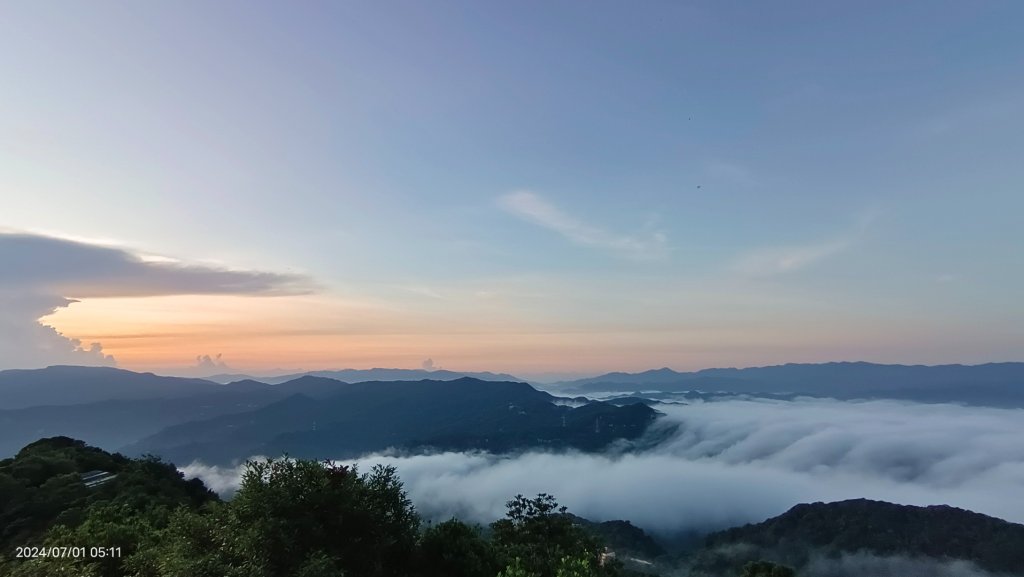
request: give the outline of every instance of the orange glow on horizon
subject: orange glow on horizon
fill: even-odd
[[[222,355],[229,371],[305,370],[385,367],[418,368],[426,357],[434,359],[439,366],[456,370],[497,371],[514,373],[637,371],[666,366],[680,370],[693,370],[715,366],[740,366],[837,360],[829,351],[843,349],[858,350],[856,343],[864,334],[851,331],[837,335],[824,328],[785,331],[769,326],[643,328],[615,326],[565,326],[455,311],[446,314],[419,312],[388,304],[369,301],[352,301],[322,295],[297,297],[181,296],[166,297],[87,299],[42,319],[64,334],[88,344],[98,342],[124,368],[139,370],[187,370],[194,367],[197,355]],[[884,351],[887,342],[877,342],[874,351]]]

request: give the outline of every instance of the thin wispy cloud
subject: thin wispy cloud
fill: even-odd
[[[795,245],[760,248],[744,254],[733,263],[733,270],[747,276],[759,277],[779,275],[798,271],[811,266],[845,251],[851,247],[853,243],[850,239],[836,239],[801,245]]]
[[[856,246],[863,238],[865,233],[875,218],[875,210],[869,210],[858,218],[853,230],[839,235],[802,244],[779,245],[756,248],[742,254],[731,263],[731,270],[742,275],[752,277],[767,277],[797,272],[814,266],[848,251]]]
[[[499,198],[499,206],[511,214],[529,222],[557,233],[576,245],[603,250],[616,255],[639,260],[661,259],[667,257],[669,252],[666,235],[660,231],[651,231],[640,234],[623,234],[609,231],[585,222],[557,207],[536,193],[528,191],[515,191]]]

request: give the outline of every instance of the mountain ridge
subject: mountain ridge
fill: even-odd
[[[253,380],[275,385],[291,381],[304,376],[313,376],[330,378],[350,383],[376,381],[427,380],[453,380],[463,377],[470,377],[482,380],[527,382],[528,381],[505,373],[496,373],[488,371],[475,372],[471,371],[454,371],[443,369],[430,370],[422,369],[404,369],[375,367],[370,369],[347,369],[304,371],[277,375],[260,377],[243,374],[222,373],[208,376],[203,378],[217,383],[226,384],[239,380]]]
[[[944,561],[959,560],[968,561],[987,571],[1018,575],[1024,572],[1024,525],[947,505],[914,506],[864,499],[851,499],[846,501],[806,503],[795,505],[784,513],[761,522],[728,529],[707,535],[703,549],[693,554],[693,564],[697,569],[714,573],[737,568],[753,558],[765,559],[795,567],[799,571],[815,554],[834,557],[838,555],[864,553],[884,557],[922,557]]]
[[[930,402],[955,402],[991,406],[1024,406],[1024,362],[987,363],[976,365],[912,365],[882,364],[857,361],[822,363],[793,363],[763,367],[706,369],[692,372],[678,372],[667,368],[637,373],[610,373],[589,378],[559,383],[556,390],[568,394],[636,393],[643,391],[677,392],[696,391],[734,393],[802,394],[812,396],[826,396],[841,399],[866,398],[888,398]]]
[[[510,451],[539,447],[596,450],[619,438],[638,438],[658,413],[642,403],[623,407],[597,402],[574,408],[556,404],[556,398],[525,383],[486,381],[466,377],[450,381],[405,381],[338,384],[331,393],[315,399],[298,393],[248,412],[228,414],[202,421],[180,423],[123,448],[129,454],[153,453],[178,462],[227,463],[259,454],[272,455],[287,453],[297,457],[347,458],[390,448]]]
[[[127,400],[161,398],[175,398],[220,391],[223,385],[202,379],[164,376],[143,372],[137,372],[111,367],[96,367],[65,365],[56,365],[40,369],[12,369],[0,371],[0,409],[16,409],[48,405],[72,405],[109,400]]]

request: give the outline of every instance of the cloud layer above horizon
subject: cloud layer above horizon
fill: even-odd
[[[395,465],[415,505],[429,518],[454,516],[485,523],[503,515],[505,502],[516,494],[552,493],[575,513],[594,520],[628,519],[650,531],[665,534],[681,531],[717,529],[776,516],[797,503],[863,498],[918,505],[947,504],[1018,522],[1024,522],[1024,504],[1014,497],[1024,491],[1024,449],[1018,441],[1024,434],[1024,411],[886,401],[853,402],[803,399],[795,401],[731,400],[684,406],[660,406],[665,415],[649,435],[667,439],[637,453],[614,450],[599,454],[529,452],[515,457],[466,452],[419,455],[373,454],[357,460],[363,469],[377,463]],[[229,492],[238,485],[241,470],[193,464],[183,468],[187,475],[203,478],[215,491]]]
[[[28,233],[0,232],[0,368],[32,368],[54,364],[113,365],[116,359],[103,353],[101,344],[84,345],[79,341],[65,336],[52,327],[41,323],[40,319],[82,298],[141,297],[179,295],[244,295],[267,296],[299,294],[311,291],[309,280],[300,276],[254,271],[240,271],[210,266],[185,264],[168,259],[143,258],[127,249]]]

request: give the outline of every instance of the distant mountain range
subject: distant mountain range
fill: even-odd
[[[457,372],[442,370],[385,369],[317,371],[265,378],[256,378],[244,375],[228,374],[215,375],[204,379],[154,375],[107,367],[63,366],[59,365],[40,369],[0,370],[0,410],[52,405],[71,405],[114,400],[165,399],[188,397],[200,394],[223,392],[223,385],[236,385],[235,388],[247,387],[253,390],[293,381],[306,376],[320,377],[350,383],[373,381],[410,381],[429,380],[448,381],[466,377],[487,381],[526,382],[511,375],[487,372]]]
[[[29,370],[0,370],[0,409],[13,409],[49,405],[71,405],[110,400],[168,399],[177,398],[218,391],[222,389],[218,384],[200,379],[158,376],[151,373],[140,373],[108,367],[54,366],[43,369]]]
[[[138,454],[149,451],[186,464],[197,457],[221,464],[259,454],[341,458],[389,448],[479,449],[502,452],[544,447],[598,450],[614,440],[639,437],[657,413],[643,404],[578,403],[574,408],[558,404],[556,398],[525,383],[489,381],[466,377],[450,380],[390,381],[354,383],[307,375],[275,386],[250,379],[223,385],[204,380],[167,377],[107,368],[61,366],[31,371],[0,371],[0,434],[0,458],[39,438],[63,435],[83,439],[102,448]]]
[[[225,384],[241,380],[251,380],[271,384],[280,384],[306,376],[324,377],[350,383],[373,381],[405,381],[434,380],[445,381],[468,377],[488,381],[527,382],[510,374],[486,372],[458,372],[446,370],[402,369],[374,368],[365,370],[354,369],[311,371],[281,375],[257,377],[241,374],[218,374],[204,378],[210,381]]]
[[[537,447],[573,447],[592,450],[613,439],[639,435],[655,410],[634,408],[637,402],[707,400],[718,395],[752,394],[787,400],[799,394],[843,399],[884,398],[1024,408],[1024,363],[928,366],[883,365],[867,363],[824,363],[737,369],[711,369],[689,373],[662,369],[633,374],[615,373],[560,384],[558,391],[576,397],[571,404],[497,373],[473,373],[486,378],[466,377],[454,372],[387,369],[332,371],[323,376],[306,375],[276,384],[249,379],[220,384],[210,380],[169,377],[110,368],[59,366],[44,369],[0,371],[0,456],[11,454],[26,443],[44,436],[68,435],[107,449],[162,451],[182,462],[197,456],[221,461],[246,457],[254,452],[292,451],[296,455],[341,457],[356,452],[395,447],[477,448],[500,451]],[[603,394],[622,398],[595,405],[583,397]],[[595,436],[583,433],[596,426],[603,432]],[[381,381],[363,381],[374,376],[391,377]],[[431,379],[409,380],[426,374]]]
[[[972,365],[887,365],[862,362],[838,362],[818,364],[796,364],[738,369],[733,368],[709,369],[693,372],[679,372],[666,368],[637,373],[612,373],[590,378],[558,383],[552,387],[566,394],[591,395],[606,393],[629,394],[645,391],[676,392],[694,391],[740,393],[800,394],[848,399],[859,398],[887,398],[931,402],[957,402],[981,405],[1024,407],[1024,363],[997,363]]]
[[[642,403],[620,406],[595,402],[574,408],[554,403],[555,398],[524,383],[484,381],[466,377],[452,381],[401,381],[346,384],[318,377],[304,377],[278,386],[293,388],[297,393],[252,411],[228,414],[203,421],[193,421],[173,426],[124,448],[130,454],[152,453],[183,464],[198,459],[208,463],[226,463],[251,456],[288,454],[298,457],[342,459],[391,448],[410,451],[435,450],[483,450],[500,453],[532,448],[600,450],[616,439],[635,439],[643,433],[658,413]]]

